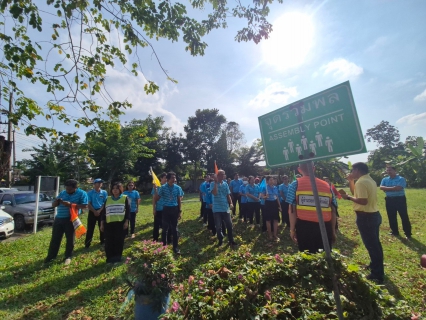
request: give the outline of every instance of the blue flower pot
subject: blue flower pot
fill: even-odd
[[[169,305],[170,301],[170,294],[163,297],[161,312],[153,308],[153,304],[151,299],[149,295],[135,295],[135,308],[134,310],[135,320],[158,320],[158,318],[161,314],[165,313]]]

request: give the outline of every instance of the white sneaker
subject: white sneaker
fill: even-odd
[[[70,257],[69,259],[68,257],[66,260],[65,258],[65,263],[63,264],[67,265],[70,265],[71,261]]]
[[[132,239],[135,238],[135,234],[132,234],[131,237]]]

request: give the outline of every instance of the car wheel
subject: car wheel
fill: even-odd
[[[20,230],[24,230],[25,228],[25,221],[24,216],[20,215],[14,215],[14,217],[15,229]]]

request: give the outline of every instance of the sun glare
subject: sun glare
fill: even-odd
[[[268,63],[275,66],[282,70],[297,67],[303,64],[313,44],[314,28],[311,18],[305,14],[295,12],[293,13],[287,13],[276,20],[273,24],[273,31],[270,36],[270,38],[263,42],[263,60]]]

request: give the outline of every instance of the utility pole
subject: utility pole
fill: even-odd
[[[12,141],[12,123],[10,119],[12,114],[13,106],[13,100],[12,102],[13,96],[13,92],[10,92],[9,100],[9,104],[8,123],[8,141]],[[10,154],[9,155],[8,167],[7,178],[7,186],[10,187],[12,183],[12,164]]]
[[[12,174],[13,172],[12,178],[13,183],[15,183],[15,178],[16,162],[16,152],[15,135],[15,131],[13,128],[13,144],[12,142],[13,157]]]

